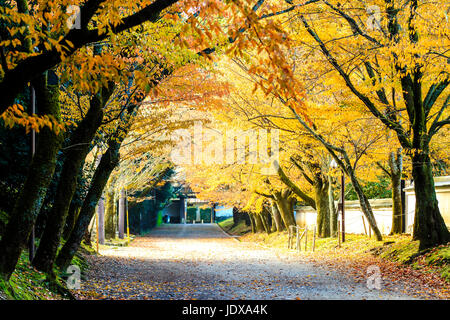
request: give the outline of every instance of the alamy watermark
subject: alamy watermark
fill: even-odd
[[[375,5],[371,5],[366,9],[369,16],[366,21],[366,26],[368,30],[381,30],[381,11],[379,6]]]
[[[67,269],[65,273],[69,275],[66,281],[67,288],[71,290],[79,290],[80,288],[81,280],[81,273],[80,268],[76,265],[70,265]]]
[[[216,164],[258,164],[263,166],[261,174],[275,174],[273,164],[278,163],[279,155],[279,132],[276,128],[271,130],[261,129],[237,130],[217,130],[203,127],[201,122],[195,122],[193,130],[183,129],[176,130],[171,138],[177,143],[171,153],[171,159],[173,163],[178,165],[195,164],[211,165]]]
[[[69,29],[81,29],[81,20],[80,7],[76,5],[69,5],[66,10],[66,13],[70,15],[66,21],[66,24]]]
[[[381,290],[382,286],[382,280],[381,271],[378,265],[369,265],[367,269],[367,279],[366,284],[368,289],[372,290],[374,289]]]

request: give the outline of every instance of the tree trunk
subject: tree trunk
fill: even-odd
[[[332,237],[337,237],[338,225],[338,221],[337,216],[338,218],[337,211],[335,206],[334,197],[334,190],[331,176],[329,176],[329,186],[328,193],[329,201],[330,221],[330,232]]]
[[[80,168],[77,179],[77,183],[76,190],[72,198],[69,208],[64,229],[63,230],[63,234],[62,236],[66,241],[68,237],[73,228],[77,218],[82,205],[83,189],[83,170],[84,162]]]
[[[252,214],[248,214],[251,225],[251,231],[252,233],[256,233],[256,231],[255,222]]]
[[[330,236],[330,214],[329,191],[329,183],[327,177],[319,176],[321,177],[316,177],[314,185],[315,196],[315,200],[317,211],[317,231],[318,237],[324,238]]]
[[[65,228],[63,232],[63,239],[67,240],[68,237],[73,229],[75,223],[79,213],[81,209],[81,205],[76,201],[72,201],[69,208],[68,215],[66,220],[66,224]]]
[[[26,245],[31,231],[43,202],[54,172],[56,164],[56,154],[62,142],[62,134],[57,134],[46,126],[40,130],[38,145],[29,170],[26,180],[19,196],[18,197],[2,238],[0,242],[0,278],[8,280],[13,272],[22,251]],[[59,92],[58,85],[47,85],[44,74],[35,82],[34,87],[36,91],[37,103],[41,114],[53,116],[58,122],[60,119]]]
[[[105,197],[105,237],[108,239],[114,239],[116,235],[115,212],[116,214],[115,201],[115,191],[114,186],[115,178],[110,179],[106,188]]]
[[[268,234],[270,234],[271,231],[268,218],[268,214],[269,214],[266,209],[266,208],[263,207],[262,211],[259,214],[261,221],[263,225],[264,231]]]
[[[282,221],[280,213],[276,204],[275,200],[271,200],[271,204],[273,220],[273,224],[275,227],[275,231],[280,232],[284,230],[284,226]]]
[[[92,228],[90,231],[89,229],[87,230],[86,231],[83,236],[83,239],[86,245],[91,246],[92,244],[91,240],[91,236]]]
[[[369,225],[374,232],[376,237],[377,241],[382,241],[382,236],[380,231],[377,226],[376,222],[371,206],[367,197],[363,191],[361,186],[356,178],[355,174],[352,170],[348,170],[351,181],[355,191],[357,194],[360,204],[361,209],[368,221]]]
[[[83,204],[78,218],[74,228],[71,234],[59,253],[56,260],[56,264],[60,269],[65,270],[70,263],[74,255],[78,249],[84,235],[95,212],[95,209],[111,173],[119,161],[119,154],[120,144],[112,140],[108,149],[102,157],[93,177],[89,191]]]
[[[402,161],[401,148],[397,153],[397,157],[395,157],[395,153],[393,151],[390,155],[389,160],[390,174],[392,186],[392,200],[393,204],[392,221],[392,228],[390,234],[401,234],[403,229],[402,220],[402,212],[401,185]]]
[[[110,88],[105,88],[91,98],[90,107],[86,115],[72,134],[66,154],[58,184],[52,209],[47,220],[44,232],[40,240],[40,243],[33,261],[33,265],[37,270],[45,272],[51,272],[56,255],[60,242],[61,236],[71,201],[76,189],[77,183],[78,173],[90,149],[90,144],[102,122],[103,116],[103,108],[113,91],[113,87],[111,84]]]
[[[264,215],[265,221],[267,225],[268,231],[266,232],[270,233],[272,232],[273,218],[272,220],[271,210],[270,206],[266,205],[264,207]]]
[[[80,245],[83,234],[88,227],[94,213],[97,203],[100,198],[112,171],[119,162],[120,155],[119,150],[122,142],[125,138],[131,126],[131,119],[134,115],[135,111],[138,107],[139,101],[128,106],[127,110],[128,112],[121,115],[120,124],[112,138],[109,141],[109,145],[108,149],[102,157],[93,177],[89,190],[82,207],[74,229],[59,253],[56,260],[56,265],[61,269],[67,268]],[[173,69],[165,68],[150,82],[150,87],[156,87],[161,80],[172,74]]]
[[[265,231],[261,217],[261,215],[259,214],[254,213],[252,214],[251,214],[255,224],[255,232],[260,233]]]
[[[412,171],[416,201],[413,240],[420,240],[420,250],[447,243],[450,239],[450,234],[440,213],[436,197],[435,188],[430,160],[428,153],[422,153],[416,152],[412,157],[413,168]]]
[[[295,226],[296,224],[293,213],[293,200],[291,196],[291,191],[288,189],[281,191],[275,191],[274,194],[276,204],[285,228],[289,230],[289,226]]]

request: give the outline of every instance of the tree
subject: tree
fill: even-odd
[[[333,1],[317,1],[306,3],[295,12],[298,16],[298,26],[306,33],[298,32],[299,36],[304,36],[302,41],[313,48],[315,57],[319,55],[323,58],[312,70],[321,73],[331,67],[335,91],[345,90],[348,94],[348,100],[358,101],[385,126],[395,133],[400,144],[413,163],[412,174],[415,182],[416,208],[413,238],[420,241],[420,249],[448,242],[450,236],[438,208],[433,181],[429,151],[431,140],[441,128],[450,123],[446,115],[449,97],[445,95],[449,83],[447,58],[445,54],[446,45],[436,40],[445,38],[445,14],[436,3],[422,3],[418,0],[401,4],[386,0],[379,9],[380,18],[376,27],[367,28],[362,23],[375,18],[366,12],[369,5],[380,5],[375,1],[363,4],[350,1],[343,5]],[[319,5],[324,10],[317,11]]]
[[[313,81],[308,92],[308,97],[305,101],[309,112],[315,115],[303,120],[299,109],[290,108],[289,104],[280,95],[281,90],[275,89],[265,93],[267,87],[273,84],[266,83],[263,75],[257,74],[249,68],[243,59],[233,58],[233,62],[239,67],[238,69],[224,62],[220,67],[240,76],[236,80],[232,77],[228,76],[239,88],[238,93],[232,92],[232,109],[240,116],[256,126],[267,128],[275,128],[284,132],[283,145],[284,152],[280,154],[287,153],[288,164],[296,166],[300,170],[300,175],[314,190],[315,196],[311,197],[300,188],[284,173],[281,165],[277,164],[278,174],[283,182],[290,188],[303,200],[314,208],[318,208],[318,225],[323,232],[318,232],[322,236],[329,236],[332,230],[336,230],[337,219],[333,218],[333,228],[329,227],[330,216],[335,217],[336,213],[330,213],[335,203],[330,199],[329,166],[331,156],[336,156],[336,145],[340,146],[338,154],[345,153],[348,162],[343,168],[348,175],[353,178],[352,183],[358,191],[361,206],[378,238],[381,239],[381,234],[377,229],[376,223],[367,197],[364,193],[357,172],[367,167],[384,153],[379,150],[387,147],[380,142],[384,134],[378,130],[373,118],[366,119],[367,114],[360,111],[353,111],[337,102],[333,98],[318,96],[320,92],[328,89],[323,86],[316,86]],[[253,92],[246,92],[249,83],[259,85]],[[366,177],[375,177],[374,173],[366,174],[371,171],[365,170]],[[294,73],[294,77],[301,71],[300,64],[296,63],[298,72]],[[300,156],[306,160],[302,162],[294,159]],[[264,78],[263,85],[258,81]],[[297,141],[294,145],[291,141]],[[301,73],[297,76],[302,77]]]
[[[0,242],[0,255],[2,258],[0,261],[0,277],[4,280],[8,280],[14,270],[22,250],[25,246],[45,195],[56,165],[56,153],[60,146],[62,139],[60,132],[58,132],[47,127],[42,129],[39,135],[39,143],[31,164],[28,176],[13,209],[5,231]],[[52,115],[55,119],[60,120],[59,110],[58,91],[57,85],[47,85],[46,77],[42,76],[35,82],[34,86],[37,93],[37,103],[41,111],[45,114]]]
[[[69,148],[66,152],[65,159],[56,192],[56,196],[42,236],[35,256],[33,260],[33,264],[38,270],[46,272],[51,272],[54,260],[56,255],[66,218],[73,195],[75,193],[78,173],[90,149],[90,143],[101,124],[103,115],[103,109],[113,92],[115,85],[111,83],[109,88],[104,88],[98,93],[92,96],[90,103],[90,107],[84,119],[77,127],[72,135]]]

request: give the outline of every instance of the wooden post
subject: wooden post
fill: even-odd
[[[313,253],[315,251],[315,247],[316,233],[316,226],[314,226],[313,233],[313,245],[312,249]]]
[[[296,227],[296,244],[297,250],[299,253],[301,249],[300,248],[300,242],[299,231],[299,227]]]
[[[305,248],[304,246],[305,253],[307,250],[307,245],[308,233],[308,229],[306,225],[305,228]]]

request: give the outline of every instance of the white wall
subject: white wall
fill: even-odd
[[[359,201],[346,201],[345,208],[345,233],[365,234],[368,233],[368,223],[361,210],[360,211]],[[382,234],[389,234],[392,226],[392,199],[377,199],[375,200],[370,200],[373,212],[378,226]],[[307,225],[312,226],[316,224],[317,215],[315,210],[311,207],[296,207],[296,220],[298,225],[303,226]]]
[[[372,199],[370,202],[378,226],[382,234],[389,234],[392,227],[392,199]],[[434,177],[436,191],[436,195],[441,214],[447,226],[450,227],[450,176]],[[359,201],[346,201],[345,206],[345,227],[346,233],[365,234],[363,219],[364,216],[359,206]],[[415,202],[414,187],[412,185],[405,188],[405,212],[406,232],[411,233],[414,222]],[[296,208],[296,220],[298,225],[303,226],[307,225],[312,226],[316,224],[317,213],[312,207],[306,206]],[[368,223],[365,219],[366,231],[368,233]]]
[[[439,208],[447,227],[450,227],[450,176],[443,176],[441,177],[435,177],[434,179],[436,194],[437,199]],[[406,223],[407,231],[412,233],[412,228],[414,223],[415,203],[414,184],[404,189],[406,200],[405,198],[406,206],[405,204]]]

